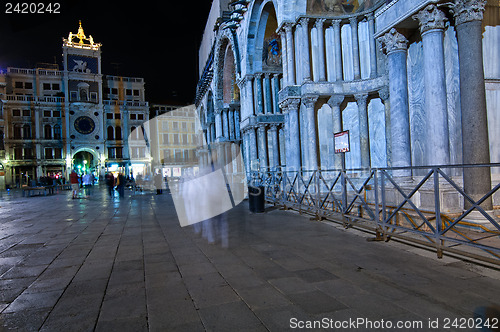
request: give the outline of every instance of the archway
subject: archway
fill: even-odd
[[[93,173],[97,178],[98,172],[99,160],[96,153],[94,151],[82,150],[74,154],[73,159],[73,169],[80,175],[87,173]]]

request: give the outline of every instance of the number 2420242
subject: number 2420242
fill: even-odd
[[[8,14],[60,14],[61,4],[56,2],[54,3],[41,3],[43,2],[35,3],[14,3],[6,2],[5,5],[5,13]]]

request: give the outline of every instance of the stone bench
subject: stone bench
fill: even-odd
[[[50,195],[55,193],[56,186],[45,186],[41,187],[23,187],[22,190],[22,196],[25,197],[31,197],[36,195],[34,194],[46,196],[49,194]]]

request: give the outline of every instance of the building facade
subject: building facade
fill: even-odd
[[[2,103],[2,116],[0,122],[0,134],[4,134],[0,147],[3,151],[1,159],[4,170],[4,184],[12,187],[27,184],[43,176],[67,178],[72,169],[82,172],[92,172],[96,177],[103,176],[106,170],[120,170],[128,174],[134,168],[146,173],[150,159],[149,152],[141,147],[130,146],[128,138],[131,133],[149,118],[149,106],[145,99],[145,83],[143,79],[102,75],[101,44],[94,42],[92,35],[87,38],[80,23],[77,34],[69,33],[68,38],[63,39],[63,58],[62,71],[58,65],[45,66],[33,69],[10,68],[0,76],[0,91]],[[131,162],[131,153],[136,157]]]
[[[207,142],[211,143],[236,140],[242,144],[247,170],[256,164],[265,169],[281,166],[289,170],[341,169],[343,154],[335,154],[334,133],[349,131],[350,152],[345,153],[345,167],[351,169],[381,167],[405,167],[427,165],[480,164],[500,161],[499,137],[500,85],[500,6],[499,0],[419,0],[365,1],[281,0],[228,1],[214,0],[199,53],[200,73],[196,102]],[[487,188],[491,183],[490,176],[477,171],[471,178],[475,185],[482,182]],[[398,174],[407,177],[411,171],[406,169]],[[241,132],[231,135],[233,126]]]

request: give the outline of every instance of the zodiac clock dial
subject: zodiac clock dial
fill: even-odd
[[[85,135],[89,134],[93,132],[95,128],[95,122],[90,117],[86,116],[80,116],[75,120],[74,125],[75,129],[81,134]]]

